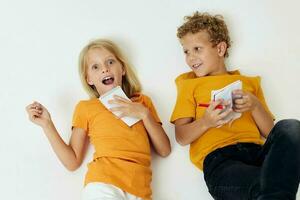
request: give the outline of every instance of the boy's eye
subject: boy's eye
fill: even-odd
[[[195,51],[200,51],[201,49],[201,47],[195,47],[195,49],[194,47]]]
[[[184,54],[188,54],[188,50],[184,50]]]

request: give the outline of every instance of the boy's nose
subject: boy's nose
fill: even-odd
[[[191,62],[195,61],[196,57],[194,54],[191,54],[189,57],[189,61]]]

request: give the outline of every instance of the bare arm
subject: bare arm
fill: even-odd
[[[252,115],[259,129],[262,136],[266,138],[269,134],[274,125],[274,123],[273,119],[270,115],[263,107],[260,101],[254,110],[253,108]]]
[[[229,109],[227,110],[222,113],[220,109],[215,109],[218,105],[223,103],[222,99],[216,101],[211,103],[209,107],[207,109],[203,117],[197,120],[193,121],[193,118],[181,118],[175,121],[175,127],[176,141],[183,146],[191,143],[197,139],[209,129],[214,127],[218,127],[223,125],[224,124],[229,122],[223,119],[233,110]],[[228,104],[228,102],[226,102],[222,105],[224,105]]]
[[[45,107],[38,103],[34,102],[26,107],[27,113],[28,111],[29,118],[32,122],[40,126],[41,126],[51,145],[55,153],[58,157],[62,163],[68,170],[73,171],[77,169],[81,165],[85,152],[86,148],[86,144],[87,138],[85,130],[78,128],[73,128],[72,133],[69,144],[67,144],[63,141],[61,137],[57,131],[52,121],[49,113]]]
[[[191,143],[197,139],[204,133],[208,130],[208,128],[202,118],[201,118],[197,120],[193,121],[193,118],[181,118],[175,121],[175,130],[176,140],[179,144],[183,146],[187,145]]]
[[[242,113],[243,112],[250,111],[255,122],[260,131],[261,135],[266,138],[270,132],[274,125],[274,122],[272,117],[264,108],[257,97],[251,93],[249,92],[245,92],[241,90],[236,90],[235,92],[234,90],[234,95],[241,95],[242,98],[235,100],[234,105],[234,111]]]
[[[171,151],[171,148],[169,139],[161,125],[157,122],[155,120],[150,111],[146,108],[145,108],[143,120],[144,125],[147,131],[151,141],[156,151],[160,156],[165,157],[169,155]]]

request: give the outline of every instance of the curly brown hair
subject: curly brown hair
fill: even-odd
[[[214,47],[221,42],[225,42],[227,45],[227,49],[231,47],[231,43],[227,27],[223,18],[221,15],[214,15],[214,16],[207,13],[201,13],[197,11],[191,16],[185,16],[184,19],[185,20],[184,24],[180,26],[177,30],[177,37],[180,39],[189,33],[195,34],[201,31],[205,31],[209,34],[210,40]],[[229,57],[228,51],[229,50],[226,50],[225,57]]]

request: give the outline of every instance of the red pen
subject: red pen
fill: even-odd
[[[209,104],[203,103],[199,103],[198,106],[203,107],[208,107],[211,105]],[[214,108],[218,109],[222,109],[225,107],[222,105],[218,105]]]

